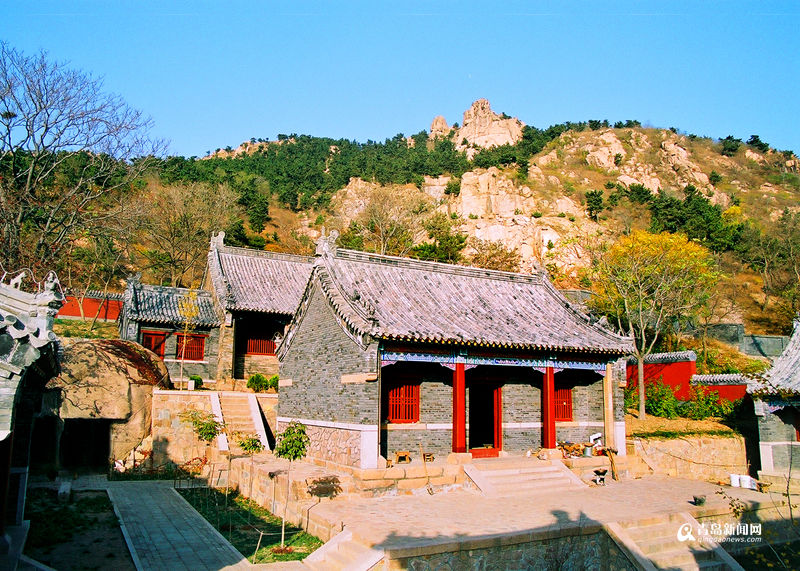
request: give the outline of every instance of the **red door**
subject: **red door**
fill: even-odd
[[[469,441],[470,451],[475,458],[497,457],[502,447],[502,385],[498,383],[482,382],[470,382],[469,393]]]

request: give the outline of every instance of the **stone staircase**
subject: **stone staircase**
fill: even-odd
[[[583,488],[587,486],[559,460],[541,460],[534,458],[516,457],[514,458],[505,458],[477,460],[463,466],[465,473],[485,496],[515,496]]]
[[[707,540],[698,541],[698,522],[688,513],[683,512],[634,521],[605,524],[608,533],[621,549],[636,563],[638,568],[649,571],[665,570],[745,571],[718,543]],[[681,531],[685,541],[678,539]]]
[[[563,461],[565,465],[569,468],[584,482],[591,482],[595,477],[595,469],[607,469],[606,481],[610,481],[612,478],[609,458],[605,456],[595,456],[587,458],[582,457],[576,458],[568,458]],[[615,465],[620,479],[634,479],[649,475],[653,473],[651,469],[640,456],[633,454],[629,454],[625,456],[615,456]]]
[[[234,454],[241,452],[236,442],[235,434],[240,433],[248,435],[257,435],[267,450],[268,446],[265,430],[254,394],[247,393],[219,392],[219,401],[223,420],[228,435],[229,447]]]
[[[374,567],[384,559],[384,552],[370,547],[358,541],[350,531],[344,530],[306,558],[303,563],[306,568],[318,571],[366,571]]]

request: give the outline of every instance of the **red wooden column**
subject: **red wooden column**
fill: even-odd
[[[545,371],[542,395],[542,423],[543,427],[542,440],[542,446],[546,449],[552,449],[556,448],[555,411],[554,384],[554,371],[552,366],[547,366]]]
[[[467,451],[466,444],[466,410],[465,369],[464,362],[455,363],[455,369],[453,375],[453,420],[452,443],[452,451],[458,453],[463,453]]]

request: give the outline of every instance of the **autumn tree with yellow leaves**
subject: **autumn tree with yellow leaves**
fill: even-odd
[[[644,358],[651,353],[658,339],[677,323],[691,321],[707,302],[720,277],[715,261],[708,249],[680,234],[653,234],[643,231],[634,231],[630,235],[624,236],[604,251],[598,252],[595,258],[594,294],[592,304],[595,310],[607,316],[616,323],[620,330],[628,334],[634,341],[634,353],[638,363],[639,418],[645,418]]]

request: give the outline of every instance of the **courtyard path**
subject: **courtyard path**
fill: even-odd
[[[142,571],[206,571],[252,569],[252,565],[220,534],[176,492],[171,482],[107,482],[106,488],[121,520],[121,526],[136,566]]]

